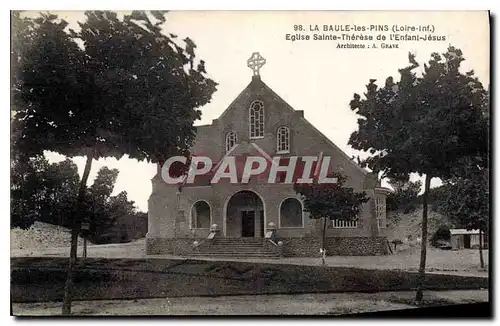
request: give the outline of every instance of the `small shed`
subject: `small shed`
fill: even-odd
[[[451,239],[451,245],[453,250],[479,248],[479,229],[474,230],[458,229],[450,229]],[[483,231],[482,238],[482,248],[487,248],[487,236]]]

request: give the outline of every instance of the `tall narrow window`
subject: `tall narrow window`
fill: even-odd
[[[233,131],[226,133],[226,152],[230,150],[232,148],[237,144],[237,136],[235,132]]]
[[[278,128],[277,133],[277,152],[280,153],[289,153],[290,151],[290,133],[289,128],[285,127],[286,126],[282,126]]]
[[[385,228],[386,226],[386,202],[385,198],[377,198],[376,201],[376,211],[377,223],[379,228]]]
[[[250,128],[250,139],[260,138],[264,138],[264,105],[262,101],[253,101],[250,106],[249,114],[250,120],[249,126]]]

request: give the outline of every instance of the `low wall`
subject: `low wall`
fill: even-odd
[[[195,238],[179,238],[175,239],[169,238],[146,238],[146,253],[149,255],[167,254],[178,255],[184,256],[193,254],[195,250],[193,243],[195,241],[201,242],[207,239]]]
[[[387,241],[386,237],[332,237],[326,239],[325,245],[327,253],[327,256],[365,256],[384,255],[388,254]],[[288,257],[320,257],[320,251],[322,239],[315,237],[306,237],[302,238],[278,238],[277,241],[283,241],[283,256]]]

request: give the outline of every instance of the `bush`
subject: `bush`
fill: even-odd
[[[148,229],[148,217],[147,213],[137,212],[138,213],[129,214],[116,218],[113,225],[110,227],[95,233],[91,236],[91,241],[96,244],[125,243],[133,241],[137,239],[144,238]]]
[[[432,236],[430,242],[432,246],[437,247],[438,247],[440,241],[441,242],[447,242],[451,240],[451,235],[450,230],[448,226],[442,225],[436,231]]]

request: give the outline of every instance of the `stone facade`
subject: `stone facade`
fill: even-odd
[[[156,255],[167,254],[183,256],[187,256],[193,254],[196,250],[197,246],[193,244],[197,241],[198,245],[203,245],[206,240],[205,238],[163,238],[165,237],[154,238],[148,237],[146,240],[146,251],[147,255]]]
[[[337,171],[348,177],[346,185],[358,191],[365,191],[370,199],[362,208],[357,225],[351,228],[327,228],[328,245],[327,252],[332,254],[361,255],[370,255],[384,253],[382,244],[385,230],[376,219],[376,199],[385,198],[386,192],[381,189],[376,176],[361,168],[304,118],[304,113],[293,109],[264,83],[258,75],[253,77],[251,82],[218,119],[214,120],[212,125],[198,126],[196,142],[192,149],[192,154],[207,156],[217,163],[226,155],[226,135],[230,132],[236,133],[237,144],[231,154],[247,156],[266,154],[270,157],[281,156],[316,156],[320,154],[331,157],[329,171]],[[159,165],[157,174],[152,180],[153,189],[149,201],[149,218],[147,240],[147,254],[171,253],[182,254],[192,251],[192,242],[196,239],[204,239],[211,233],[208,228],[196,228],[192,220],[192,208],[197,201],[204,200],[210,207],[210,225],[217,224],[220,230],[219,237],[236,237],[243,236],[241,228],[242,212],[253,209],[248,207],[233,208],[229,203],[233,196],[242,191],[249,191],[255,194],[259,202],[255,210],[254,237],[263,237],[272,221],[277,227],[276,236],[286,244],[282,249],[284,255],[307,256],[318,256],[321,227],[319,221],[310,219],[308,213],[302,212],[302,224],[295,227],[281,227],[280,206],[286,198],[302,199],[294,192],[292,184],[280,183],[271,184],[255,177],[245,184],[215,183],[207,182],[184,186],[181,190],[166,184],[161,177],[161,169]],[[264,136],[256,139],[250,138],[249,125],[249,108],[252,102],[257,100],[262,101],[264,108]],[[281,126],[285,126],[290,130],[289,145],[289,152],[285,154],[277,152],[277,129]]]
[[[387,239],[384,237],[327,237],[325,245],[327,252],[327,256],[355,256],[378,255],[385,255],[389,253]],[[267,240],[263,245],[275,252],[279,252],[282,257],[320,257],[321,237],[315,237],[293,238],[277,238],[276,241],[281,243],[280,247]],[[175,239],[159,238],[147,238],[147,254],[152,255],[169,254],[173,255],[186,256],[192,255],[197,249],[193,242],[197,241],[199,246],[205,245],[210,241],[203,238],[179,238]]]
[[[325,246],[327,256],[355,256],[378,255],[385,255],[389,252],[387,240],[385,237],[326,237]],[[283,242],[282,249],[282,255],[285,257],[321,257],[320,250],[322,241],[321,237],[305,237],[303,238],[283,238],[278,240]]]

